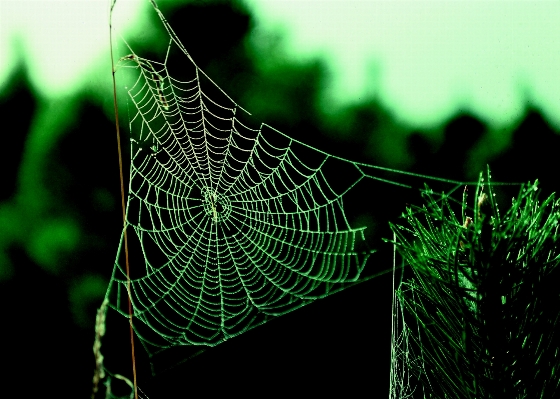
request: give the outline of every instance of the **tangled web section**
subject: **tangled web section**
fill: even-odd
[[[129,69],[138,76],[128,92],[134,110],[130,118],[131,142],[131,161],[127,207],[127,226],[131,271],[130,294],[133,306],[135,331],[150,355],[174,346],[213,346],[266,322],[361,281],[361,274],[372,251],[365,244],[364,227],[353,227],[347,217],[342,198],[362,180],[371,180],[387,184],[406,186],[404,178],[413,178],[420,187],[420,181],[439,180],[453,189],[464,183],[413,174],[346,160],[315,149],[264,124],[254,125],[249,115],[198,68],[156,6],[162,22],[171,37],[165,61],[145,59],[132,50],[119,61],[119,69]],[[128,316],[126,273],[122,238],[107,295],[111,307]],[[402,177],[397,181],[388,179],[391,174]]]

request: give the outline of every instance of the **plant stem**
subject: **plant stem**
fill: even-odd
[[[110,30],[109,34],[111,63],[112,71],[113,94],[115,118],[119,164],[120,183],[121,193],[121,202],[123,222],[123,230],[126,268],[129,318],[131,349],[134,391],[135,399],[138,399],[138,395],[136,369],[133,322],[130,275],[127,233],[126,211],[122,159],[121,138],[119,124],[117,98],[114,59],[112,45],[112,12],[117,0],[112,0],[109,18],[109,26]]]

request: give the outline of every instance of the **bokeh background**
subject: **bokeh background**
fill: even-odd
[[[348,159],[445,178],[472,182],[488,163],[496,180],[518,182],[539,179],[546,194],[559,189],[557,158],[560,150],[560,32],[554,24],[560,19],[559,2],[491,1],[300,1],[278,0],[210,1],[159,1],[162,10],[199,66],[256,119],[311,145]],[[92,351],[96,307],[100,305],[110,277],[122,227],[109,52],[108,23],[109,1],[0,0],[0,114],[2,122],[0,151],[0,233],[1,373],[6,389],[15,387],[23,398],[46,394],[73,398],[90,396],[94,363]],[[148,360],[140,354],[140,385],[150,398],[239,393],[260,398],[273,392],[293,396],[339,393],[348,397],[388,394],[392,276],[384,275],[269,323],[152,377]],[[120,35],[140,54],[162,55],[168,43],[148,0],[118,0],[114,15],[116,58],[128,54]],[[390,266],[391,247],[381,239],[390,237],[388,226],[417,196],[390,189],[356,193],[368,205],[355,214],[355,221],[368,226],[368,238],[379,250],[373,262]],[[130,376],[126,320],[107,325],[116,338],[102,348],[112,372]],[[125,97],[124,83],[117,88],[121,102]],[[126,116],[120,118],[126,135]]]

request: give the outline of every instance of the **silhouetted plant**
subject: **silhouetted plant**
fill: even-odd
[[[468,212],[466,188],[461,208],[448,197],[436,195],[428,189],[425,193],[426,205],[422,207],[409,206],[405,216],[409,226],[391,225],[395,235],[395,245],[408,267],[395,296],[391,381],[391,397],[462,398],[547,398],[560,397],[559,358],[560,334],[555,328],[560,316],[560,251],[558,239],[558,225],[560,217],[560,202],[552,195],[541,203],[538,199],[537,183],[525,185],[506,213],[500,216],[491,185],[483,186],[482,179],[476,194],[476,205]],[[412,270],[412,276],[407,279],[407,271]]]

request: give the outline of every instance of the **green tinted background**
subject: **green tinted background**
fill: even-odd
[[[483,2],[453,1],[305,1],[251,0],[218,18],[216,13],[206,15],[205,26],[183,40],[197,61],[239,104],[264,121],[315,146],[348,158],[455,179],[472,179],[486,163],[491,163],[501,180],[523,181],[544,176],[557,169],[558,133],[560,126],[560,31],[555,24],[560,18],[560,2],[501,1]],[[102,298],[112,267],[121,227],[108,38],[108,1],[0,0],[0,95],[3,139],[1,165],[3,175],[0,202],[0,277],[4,303],[10,303],[7,319],[14,322],[4,332],[3,343],[21,348],[17,360],[6,360],[7,368],[27,373],[24,353],[46,349],[54,357],[69,356],[64,367],[43,375],[44,382],[54,388],[71,363],[77,378],[63,382],[87,395],[91,376],[91,349],[95,311]],[[121,34],[139,49],[162,53],[167,43],[147,1],[118,0],[114,16],[118,58],[130,52],[119,38]],[[385,219],[365,209],[355,222],[368,224],[371,237],[385,237]],[[161,1],[162,8],[173,24],[183,21],[171,19],[181,2]],[[25,317],[32,306],[45,316],[43,323]],[[223,28],[227,21],[240,24],[240,38]],[[34,332],[47,330],[49,339],[36,340]],[[183,2],[203,9],[212,1]],[[119,81],[118,94],[123,102],[126,82]],[[388,338],[376,347],[388,352]],[[66,347],[71,340],[79,342],[71,351]],[[71,388],[68,397],[77,397]]]

